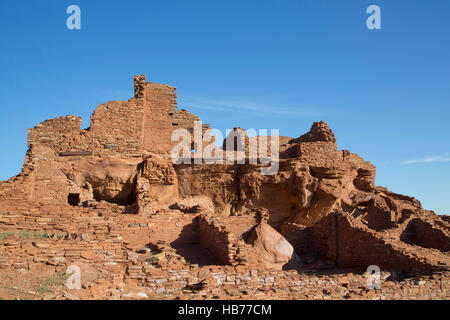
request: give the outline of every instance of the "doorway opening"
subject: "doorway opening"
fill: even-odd
[[[80,194],[78,193],[69,193],[68,198],[68,204],[72,206],[78,206],[80,202]]]

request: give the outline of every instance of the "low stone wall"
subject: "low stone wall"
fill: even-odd
[[[199,233],[199,240],[201,245],[211,251],[221,264],[229,265],[233,263],[233,258],[230,248],[231,250],[232,243],[230,243],[230,233],[222,223],[220,223],[218,219],[211,216],[206,215],[202,215],[198,217]]]
[[[449,231],[439,227],[435,225],[430,221],[426,221],[419,219],[412,219],[407,225],[402,235],[404,242],[409,244],[416,245],[427,248],[432,248],[440,250],[445,252],[450,250],[450,241],[448,241]]]
[[[447,256],[440,251],[416,246],[409,246],[400,240],[400,234],[401,230],[393,230],[380,234],[369,228],[357,220],[351,220],[345,214],[335,213],[328,216],[311,228],[311,240],[316,252],[334,262],[340,267],[357,268],[361,270],[371,265],[376,265],[385,270],[395,270],[402,271],[409,274],[430,274],[435,271],[440,270],[448,270],[450,262]]]

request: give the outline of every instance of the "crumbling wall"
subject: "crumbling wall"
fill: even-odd
[[[377,265],[383,270],[393,270],[402,271],[408,274],[429,274],[438,269],[441,264],[443,269],[447,268],[448,262],[448,258],[437,250],[429,251],[431,249],[417,249],[409,247],[398,239],[399,235],[382,235],[370,229],[359,221],[345,214],[339,213],[332,213],[311,228],[311,240],[315,251],[323,257],[335,262],[339,267],[359,269],[363,271],[370,265]]]
[[[336,144],[336,141],[335,136],[333,132],[326,123],[323,120],[319,122],[313,122],[313,126],[312,124],[310,131],[304,134],[298,138],[293,140],[298,143],[323,141],[332,143]]]
[[[419,218],[415,218],[406,223],[407,225],[401,236],[401,240],[409,244],[421,246],[427,248],[434,248],[445,252],[450,251],[449,231],[444,229],[446,228],[435,226],[431,221],[427,221]]]
[[[12,203],[23,202],[29,200],[29,192],[26,192],[27,188],[22,185],[15,183],[12,181],[0,181],[0,201],[3,203]]]
[[[144,121],[144,149],[152,153],[165,154],[169,154],[172,149],[179,141],[171,141],[172,132],[177,129],[187,129],[191,135],[191,140],[193,143],[194,125],[194,121],[201,121],[198,117],[190,113],[186,109],[176,110],[176,97],[175,88],[167,85],[149,82],[145,84]],[[209,127],[205,123],[200,129],[201,138],[203,134]]]
[[[41,144],[49,147],[57,153],[64,151],[83,151],[88,147],[87,142],[81,135],[81,118],[74,116],[66,116],[64,117],[60,117],[44,121],[33,128],[28,130],[28,146],[32,145]]]
[[[125,157],[135,155],[140,156],[142,152],[143,138],[143,127],[144,111],[142,107],[133,102],[121,101],[113,101],[98,106],[91,117],[91,125],[89,131],[89,136],[94,150],[105,156],[112,156],[117,155]]]
[[[354,221],[353,225],[347,217],[338,214],[337,219],[338,229],[338,253],[337,262],[339,266],[346,267],[355,267],[360,268],[365,266],[376,265],[385,270],[399,270],[413,274],[418,274],[431,273],[434,265],[425,259],[418,258],[413,251],[407,250],[399,241],[391,242],[383,238],[371,231],[361,226],[356,226]]]
[[[284,236],[288,242],[292,244],[296,253],[301,254],[312,254],[314,250],[312,247],[312,241],[311,228],[301,225],[296,224],[291,222],[285,222],[280,228],[280,234]]]
[[[338,258],[338,239],[337,216],[335,215],[330,215],[321,220],[313,226],[309,228],[310,236],[310,251],[305,251],[308,253],[313,252],[317,255],[325,258],[331,261],[336,262]]]
[[[373,197],[369,202],[366,208],[367,212],[365,216],[365,221],[367,221],[368,227],[378,231],[389,228],[393,227],[397,217],[395,211],[391,210],[384,199],[380,197]]]
[[[134,103],[125,101],[114,101],[98,106],[91,117],[91,125],[89,129],[85,130],[81,130],[81,118],[73,116],[66,116],[44,121],[28,132],[28,146],[41,144],[49,147],[61,156],[80,155],[122,156],[141,155],[143,134],[142,136],[143,109]]]
[[[225,265],[236,265],[240,264],[249,265],[258,265],[258,257],[252,246],[246,243],[248,236],[257,222],[256,217],[248,216],[215,217],[210,214],[201,214],[198,216],[199,234],[199,240],[201,245],[209,250],[217,259],[221,263]]]
[[[232,265],[232,257],[230,251],[231,243],[229,243],[229,233],[226,229],[224,225],[220,223],[217,219],[211,216],[205,216],[201,215],[198,217],[199,233],[199,241],[202,246],[206,248],[213,253],[219,262],[225,265]]]
[[[168,153],[171,148],[171,136],[172,132],[176,127],[171,120],[176,110],[176,97],[175,88],[166,85],[154,83],[146,83],[145,88],[145,97],[144,136],[144,149],[156,153]]]
[[[329,142],[317,141],[319,142],[303,142],[299,144],[299,148],[297,157],[302,161],[314,166],[327,166],[329,167],[336,166],[336,164],[340,162],[341,158],[340,154],[337,150],[336,144]]]

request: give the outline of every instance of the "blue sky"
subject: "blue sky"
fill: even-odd
[[[27,129],[46,119],[69,114],[83,116],[83,127],[89,127],[89,116],[97,105],[112,100],[128,100],[133,94],[132,75],[146,74],[148,80],[177,86],[179,106],[199,115],[202,120],[221,130],[238,126],[245,128],[280,128],[280,134],[296,137],[308,131],[313,121],[325,120],[335,132],[339,147],[357,153],[377,166],[377,183],[393,191],[414,196],[420,200],[425,208],[441,213],[450,213],[450,26],[450,0],[399,0],[393,1],[365,0],[227,1],[161,1],[45,0],[23,1],[1,0],[0,5],[0,127],[0,180],[19,173],[25,153]],[[373,3],[381,7],[382,30],[368,30],[366,26],[366,8]],[[72,4],[80,5],[82,30],[66,29],[66,8]]]

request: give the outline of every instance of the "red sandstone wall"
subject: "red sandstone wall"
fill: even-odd
[[[201,245],[209,250],[217,259],[221,264],[228,265],[232,263],[230,257],[229,244],[229,233],[225,229],[218,221],[218,220],[211,216],[198,216],[199,234],[199,240]]]
[[[447,259],[437,251],[429,252],[424,248],[413,248],[403,243],[398,239],[379,234],[363,225],[355,220],[350,220],[346,215],[333,213],[322,220],[311,228],[311,240],[315,251],[320,255],[332,261],[335,261],[339,267],[350,268],[358,268],[364,271],[369,265],[377,265],[383,270],[393,270],[402,271],[411,274],[420,274],[431,273],[439,262],[439,258],[443,261]]]
[[[145,99],[144,106],[145,115],[144,120],[144,149],[148,151],[156,153],[169,154],[172,149],[178,142],[171,141],[171,136],[174,130],[183,128],[188,130],[193,135],[194,121],[201,120],[196,116],[183,109],[181,110],[176,110],[177,106],[175,88],[167,85],[149,82],[145,84],[145,91],[144,95]],[[203,125],[203,131],[205,131],[210,127]]]
[[[330,215],[323,219],[318,223],[311,227],[310,226],[311,244],[311,251],[315,253],[320,256],[325,257],[331,261],[336,261],[337,257],[337,240],[336,227],[337,221],[335,215]]]
[[[127,101],[112,101],[98,106],[92,115],[90,128],[86,130],[81,130],[81,118],[73,116],[61,117],[45,121],[28,131],[28,145],[42,144],[49,147],[57,153],[63,152],[88,151],[95,155],[108,156],[128,156],[141,155],[144,149],[153,153],[168,154],[177,142],[171,142],[171,136],[173,131],[178,128],[186,128],[192,133],[194,122],[201,119],[185,110],[176,110],[176,97],[175,88],[166,85],[154,83],[145,83],[145,76],[137,76],[135,80],[135,97]],[[209,127],[205,124],[202,131],[206,131]]]
[[[144,112],[142,107],[133,102],[119,101],[113,101],[98,106],[91,117],[91,124],[89,136],[95,149],[101,153],[107,155],[118,155],[122,156],[133,155],[140,155],[142,150],[143,138],[143,126]]]
[[[402,237],[406,243],[410,244],[417,245],[427,248],[434,248],[443,251],[450,251],[450,243],[448,240],[448,235],[446,235],[443,229],[437,228],[430,223],[430,222],[419,219],[414,219],[409,222],[402,235]]]
[[[175,88],[166,85],[154,83],[146,83],[145,90],[145,99],[144,106],[145,110],[144,123],[144,149],[152,152],[163,153],[171,149],[170,146],[170,140],[173,128],[171,117],[175,114],[176,108],[176,97]]]
[[[28,130],[28,146],[38,144],[42,144],[50,147],[57,152],[72,150],[74,151],[78,150],[82,150],[86,148],[85,141],[81,141],[81,118],[74,116],[64,116],[66,117],[61,117],[44,121],[33,128]]]
[[[73,116],[69,116],[48,120],[29,130],[28,135],[28,146],[32,145],[41,144],[49,147],[57,153],[81,151],[84,152],[91,152],[95,155],[113,156],[116,155],[127,156],[141,153],[143,136],[142,126],[143,120],[143,109],[133,102],[119,101],[115,101],[99,105],[91,117],[91,125],[89,129],[85,130],[81,130],[81,118]]]
[[[377,265],[384,270],[401,270],[410,273],[431,273],[432,266],[423,261],[414,258],[414,256],[403,250],[402,246],[397,246],[393,243],[387,243],[384,239],[377,237],[375,232],[353,227],[347,218],[338,215],[338,265],[344,267],[357,267],[373,265]]]

